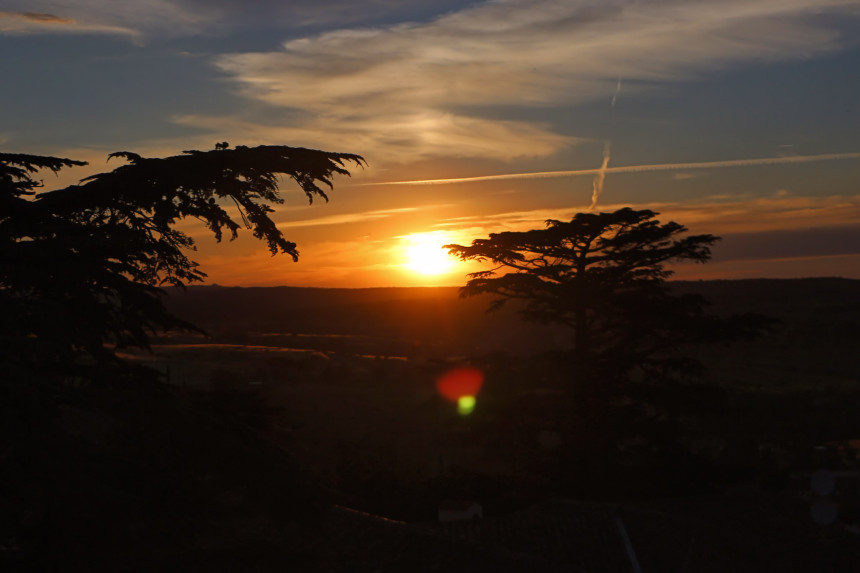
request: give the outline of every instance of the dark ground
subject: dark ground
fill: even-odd
[[[841,518],[827,527],[812,523],[809,474],[822,467],[849,472],[858,468],[857,452],[845,446],[860,438],[860,280],[809,279],[676,283],[675,288],[703,293],[718,313],[755,311],[783,321],[773,333],[751,343],[693,351],[710,368],[707,378],[641,394],[632,391],[606,411],[586,411],[567,394],[574,372],[562,377],[541,351],[566,345],[563,331],[521,324],[513,312],[485,315],[486,299],[458,299],[455,289],[246,289],[195,287],[168,299],[175,312],[206,329],[211,337],[175,336],[159,340],[154,353],[133,356],[170,376],[169,386],[123,385],[67,389],[33,410],[47,413],[38,420],[24,411],[8,413],[1,448],[0,564],[13,570],[200,571],[628,571],[630,566],[616,520],[621,518],[644,571],[860,571],[860,537],[848,529],[860,492],[857,479],[843,478],[830,500],[838,504]],[[487,376],[474,413],[464,418],[434,390],[437,376],[464,362],[481,368]],[[475,499],[484,506],[484,520],[453,526],[434,525],[436,504],[447,498]]]

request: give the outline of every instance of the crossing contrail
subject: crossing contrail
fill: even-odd
[[[536,179],[608,174],[633,173],[660,171],[705,169],[735,167],[746,167],[772,165],[808,163],[822,161],[852,159],[860,159],[860,152],[851,152],[798,156],[793,156],[701,162],[681,163],[671,163],[625,166],[578,170],[517,173],[441,179],[398,181],[371,183],[365,183],[361,185],[433,185],[519,179]]]
[[[618,96],[620,92],[622,84],[622,80],[620,77],[617,82],[616,88],[611,101],[611,107],[614,108],[616,104]]]
[[[604,147],[602,164],[593,180],[593,186],[592,201],[588,211],[594,210],[597,205],[599,198],[602,193],[605,179],[610,159],[610,142],[606,141]]]

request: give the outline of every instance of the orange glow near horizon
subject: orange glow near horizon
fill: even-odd
[[[183,221],[178,228],[197,239],[197,251],[190,255],[208,275],[206,282],[229,286],[281,286],[345,288],[464,286],[471,273],[492,268],[491,262],[462,261],[441,247],[446,244],[469,245],[475,238],[486,238],[490,233],[543,228],[543,220],[568,218],[576,208],[516,210],[480,215],[470,210],[426,205],[412,212],[396,211],[390,217],[377,208],[355,212],[353,223],[329,223],[327,218],[301,220],[295,225],[280,222],[286,237],[299,245],[300,259],[296,264],[287,256],[272,256],[251,234],[243,230],[236,241],[215,242],[210,231],[197,221]],[[827,237],[854,237],[850,232],[860,213],[860,195],[817,198],[778,193],[769,198],[751,201],[720,199],[688,205],[677,203],[659,205],[661,221],[674,220],[688,225],[692,233],[713,233],[727,238],[713,248],[714,258],[705,265],[689,264],[670,265],[676,280],[691,280],[833,276],[860,279],[860,257],[847,242],[827,244]],[[739,233],[772,246],[757,251],[755,259],[749,258],[728,240]],[[804,240],[811,247],[795,254],[788,243],[776,241],[790,235],[795,245]],[[603,210],[612,210],[625,206],[639,209],[645,205],[605,204]]]

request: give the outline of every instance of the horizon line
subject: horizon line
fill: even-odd
[[[421,289],[452,288],[462,288],[464,284],[410,285],[364,286],[331,286],[284,284],[251,284],[247,285],[215,283],[199,283],[186,285],[186,289],[192,288],[211,287],[230,289],[274,288],[306,289],[311,290],[348,290],[352,291],[363,290]],[[860,278],[854,278],[842,275],[817,275],[805,276],[799,275],[790,277],[768,276],[739,276],[700,278],[679,278],[673,277],[666,279],[666,282],[731,282],[772,281],[778,282],[789,281],[851,281],[860,282]],[[758,261],[783,260],[785,259],[731,259],[735,260]],[[803,256],[796,259],[820,258],[820,256]],[[178,287],[169,287],[169,291],[183,291]],[[824,255],[829,257],[856,256],[854,255]]]

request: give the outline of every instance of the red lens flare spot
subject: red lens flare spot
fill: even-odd
[[[448,372],[439,378],[436,383],[438,392],[447,399],[455,403],[465,396],[469,396],[473,397],[477,395],[484,381],[484,375],[482,371],[476,368],[468,367],[461,367]]]

